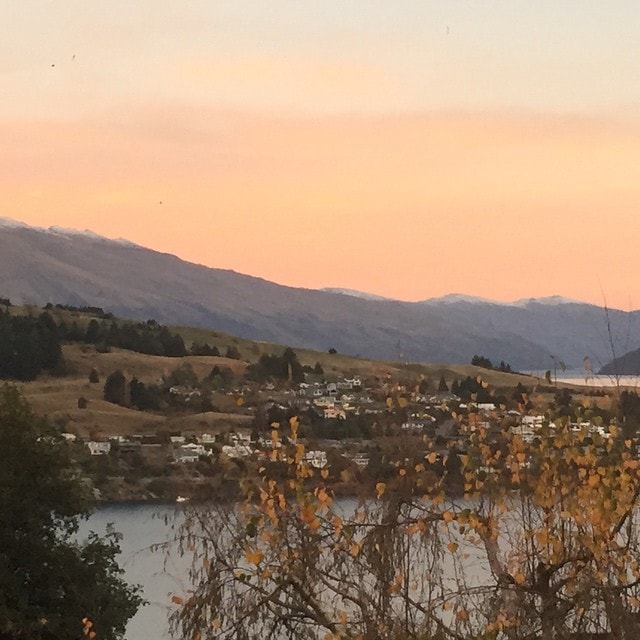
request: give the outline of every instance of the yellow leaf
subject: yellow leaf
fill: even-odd
[[[171,602],[177,605],[183,605],[184,603],[184,599],[176,595],[173,595],[171,598]]]
[[[244,403],[244,398],[240,396],[240,397],[237,398],[236,401],[237,406],[241,407]]]
[[[520,572],[519,572],[515,574],[514,579],[516,583],[516,584],[521,585],[525,583],[525,575]]]
[[[386,484],[381,482],[377,482],[376,487],[377,497],[380,498],[383,494],[384,493],[386,488]]]
[[[245,557],[247,561],[251,564],[257,565],[263,560],[263,555],[261,551],[257,549],[253,550],[247,549],[245,553]]]
[[[426,458],[427,460],[430,464],[434,464],[435,463],[437,459],[437,455],[435,452],[431,452]]]
[[[320,503],[324,506],[328,506],[331,502],[331,498],[327,493],[324,488],[320,488],[317,493],[317,496]]]
[[[447,547],[448,549],[451,553],[455,553],[456,552],[458,548],[458,544],[455,542],[450,542]]]
[[[329,470],[325,468],[324,467],[321,471],[321,476],[323,479],[327,479],[329,475]]]
[[[443,511],[442,517],[445,523],[449,523],[450,522],[454,519],[454,515],[453,513],[449,511],[445,511],[444,513]]]
[[[401,476],[405,476],[406,474],[406,470],[403,468],[402,467],[399,471],[399,475]]]
[[[217,618],[212,621],[212,627],[217,630],[218,630],[221,628],[222,624],[220,619]]]
[[[546,545],[548,543],[549,535],[548,531],[546,529],[542,529],[536,533],[535,536],[537,543],[542,546]]]

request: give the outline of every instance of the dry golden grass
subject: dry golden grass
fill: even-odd
[[[154,433],[159,430],[176,430],[187,429],[195,431],[215,427],[219,429],[225,426],[246,425],[250,418],[223,413],[211,413],[189,416],[169,417],[119,406],[105,401],[102,396],[105,377],[117,369],[122,369],[128,379],[135,376],[141,381],[152,383],[186,362],[190,363],[199,379],[206,376],[216,364],[230,367],[237,373],[241,373],[246,365],[242,362],[214,356],[190,356],[183,358],[173,358],[152,356],[116,349],[109,353],[97,353],[94,348],[75,345],[64,345],[63,351],[65,359],[73,373],[65,377],[42,377],[35,381],[21,384],[20,388],[37,413],[48,417],[68,430],[84,437],[91,435],[124,435]],[[89,383],[88,376],[93,367],[99,372],[100,382],[96,384]],[[78,400],[82,396],[88,401],[87,409],[78,409]]]
[[[182,336],[188,349],[193,342],[214,344],[223,354],[228,346],[237,347],[243,361],[211,356],[187,356],[180,358],[152,356],[114,348],[108,353],[98,353],[92,345],[71,344],[63,347],[64,356],[72,374],[63,378],[44,377],[36,381],[21,385],[25,395],[37,412],[48,416],[71,431],[77,431],[81,436],[145,433],[154,433],[160,430],[196,432],[208,431],[212,432],[250,423],[250,416],[234,413],[234,399],[227,396],[215,397],[214,402],[222,412],[181,416],[165,416],[142,412],[109,403],[102,399],[104,380],[112,372],[120,368],[128,379],[135,377],[146,383],[156,383],[173,370],[188,362],[200,380],[216,365],[229,367],[237,374],[243,374],[248,362],[256,362],[262,354],[281,354],[284,349],[282,345],[247,340],[217,331],[186,327],[170,327]],[[366,380],[391,378],[395,380],[416,381],[423,375],[431,380],[430,390],[434,390],[442,375],[450,386],[455,379],[480,376],[492,387],[503,388],[515,387],[519,381],[530,388],[540,380],[533,377],[483,369],[470,365],[416,364],[377,361],[340,354],[332,354],[293,347],[301,363],[312,367],[319,362],[328,378],[357,375]],[[57,321],[76,322],[79,327],[86,328],[92,316],[75,312],[52,309],[51,313]],[[28,313],[33,315],[43,312],[39,307],[13,307],[11,313]],[[89,372],[95,368],[101,380],[97,385],[88,383]],[[80,396],[88,401],[87,409],[77,409]]]
[[[215,365],[224,366],[233,370],[237,374],[241,374],[247,365],[241,361],[215,356],[187,356],[180,358],[176,358],[161,356],[152,356],[114,348],[108,353],[99,353],[90,345],[85,346],[74,344],[65,346],[63,350],[65,359],[69,366],[78,376],[87,379],[92,367],[97,370],[101,379],[110,373],[118,369],[122,370],[127,377],[134,376],[146,383],[150,383],[158,381],[175,369],[186,363],[190,364],[199,378],[205,377]]]

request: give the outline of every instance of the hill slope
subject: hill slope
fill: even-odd
[[[495,362],[502,360],[521,370],[544,369],[552,366],[550,354],[577,368],[587,354],[597,366],[608,360],[604,313],[596,306],[570,302],[530,301],[506,305],[460,297],[416,303],[366,299],[340,293],[292,288],[231,271],[204,267],[124,241],[109,240],[92,234],[59,229],[42,230],[6,220],[0,226],[0,296],[22,303],[57,302],[79,306],[92,305],[104,307],[122,316],[140,319],[154,318],[163,323],[210,327],[252,339],[323,350],[333,347],[341,352],[381,359],[401,359],[430,362],[469,362],[474,354],[485,355]],[[630,336],[640,337],[640,313],[611,312],[612,325],[629,326]]]

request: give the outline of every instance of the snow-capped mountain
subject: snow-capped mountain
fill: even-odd
[[[495,362],[504,361],[520,371],[545,370],[551,366],[550,354],[566,363],[569,368],[580,367],[584,357],[589,355],[595,369],[610,360],[605,313],[602,308],[557,297],[503,303],[455,294],[417,303],[402,302],[344,290],[317,291],[284,286],[227,270],[207,268],[121,240],[111,240],[90,232],[58,228],[40,229],[5,218],[0,219],[0,297],[8,297],[15,303],[27,302],[98,306],[122,316],[144,320],[154,318],[163,323],[209,327],[254,339],[324,350],[334,348],[341,352],[381,359],[403,359],[428,362],[469,363],[474,355],[484,356]],[[613,335],[629,336],[627,347],[617,346],[617,354],[640,344],[640,312],[608,311]]]

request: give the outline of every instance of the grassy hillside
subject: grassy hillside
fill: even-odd
[[[248,425],[252,419],[250,413],[241,409],[232,395],[219,393],[215,397],[215,404],[219,411],[181,415],[164,412],[140,411],[110,403],[103,399],[104,379],[115,370],[122,370],[128,379],[135,377],[146,384],[156,384],[176,369],[188,363],[200,380],[216,366],[229,368],[240,377],[248,364],[257,362],[262,354],[282,353],[285,346],[248,340],[218,331],[187,327],[170,327],[170,331],[180,333],[188,350],[194,342],[216,346],[222,354],[232,345],[240,352],[240,360],[217,356],[185,356],[180,358],[148,355],[115,348],[103,354],[93,346],[80,343],[65,344],[62,348],[68,374],[62,377],[44,375],[33,381],[20,384],[23,392],[37,412],[48,416],[66,430],[76,432],[83,437],[112,435],[151,434],[161,431],[196,432],[226,430],[235,425]],[[384,362],[299,348],[293,346],[301,364],[314,367],[318,362],[323,369],[325,378],[332,379],[356,375],[367,381],[388,380],[414,384],[423,377],[429,378],[433,390],[443,375],[449,386],[454,379],[480,375],[495,389],[507,389],[515,387],[519,381],[528,386],[537,381],[531,377],[483,369],[470,365],[420,364]],[[84,331],[94,315],[87,313],[53,308],[49,311],[57,323],[75,324]],[[12,314],[39,315],[43,309],[33,306],[10,308]],[[93,368],[99,373],[99,383],[89,383],[89,374]],[[84,409],[78,408],[78,398],[85,398],[89,405]],[[130,321],[116,319],[120,325]]]

